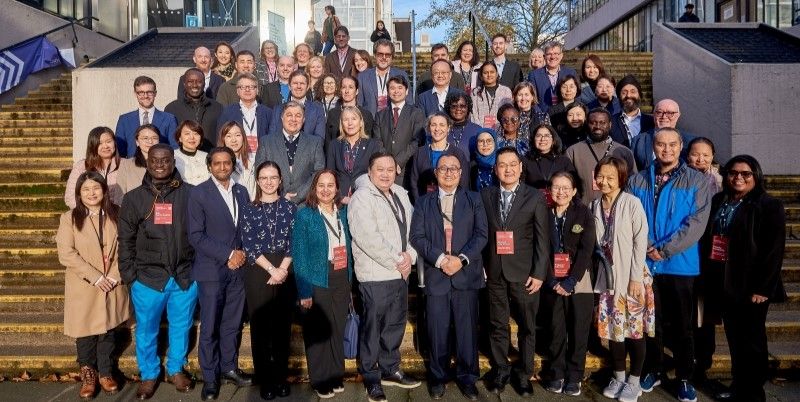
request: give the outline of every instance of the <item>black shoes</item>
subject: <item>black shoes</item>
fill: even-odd
[[[532,385],[530,381],[526,379],[520,379],[518,384],[518,388],[517,390],[520,396],[525,397],[529,397],[533,395],[534,391]]]
[[[271,385],[263,384],[260,388],[260,395],[261,399],[266,400],[272,400],[276,398],[276,392],[275,387]]]
[[[246,373],[239,369],[236,369],[222,374],[221,377],[223,383],[234,383],[238,387],[246,387],[252,385],[252,376]]]
[[[277,396],[282,398],[284,397],[288,397],[291,393],[289,384],[285,383],[284,383],[277,385],[275,388],[275,392]]]
[[[219,384],[215,382],[204,382],[202,389],[201,395],[201,399],[205,401],[209,401],[218,399],[219,393]]]
[[[464,384],[458,383],[458,386],[463,396],[468,399],[472,401],[478,401],[478,392],[477,388],[474,383],[472,384]]]
[[[402,371],[398,371],[393,374],[382,378],[381,383],[382,385],[391,386],[396,386],[407,389],[415,388],[421,385],[421,381],[415,379],[411,377],[406,375]]]
[[[509,375],[505,374],[495,374],[494,376],[489,378],[487,382],[487,388],[493,393],[498,395],[502,393],[509,381]]]
[[[368,397],[369,402],[383,402],[387,401],[387,399],[380,383],[376,383],[374,384],[370,384],[366,385],[366,390]]]
[[[429,394],[431,398],[435,400],[439,400],[443,398],[445,393],[446,388],[444,384],[440,384],[436,383],[435,384],[431,384],[429,388]]]

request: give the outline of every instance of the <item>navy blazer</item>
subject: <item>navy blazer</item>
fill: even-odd
[[[375,117],[378,111],[378,103],[377,99],[378,93],[378,87],[376,75],[376,68],[372,67],[358,74],[359,93],[358,93],[357,104],[364,107]],[[408,77],[405,71],[395,67],[390,67],[389,73],[387,79],[396,76],[400,76],[404,77],[407,83],[411,86],[411,82]],[[413,105],[414,100],[410,89],[406,97],[406,104]],[[391,104],[391,101],[387,99],[387,105]],[[388,86],[387,88],[387,96],[388,98]]]
[[[122,158],[129,158],[134,156],[137,148],[135,141],[135,132],[140,125],[139,113],[139,109],[134,110],[119,116],[115,131],[116,143],[118,152]],[[155,109],[151,121],[152,124],[158,128],[161,133],[159,143],[167,143],[171,145],[173,149],[177,149],[179,145],[174,137],[174,133],[177,127],[176,117],[170,113]]]
[[[617,114],[612,114],[611,131],[610,135],[613,140],[629,148],[632,148],[632,144],[628,137],[626,128],[623,122],[623,118],[621,106]],[[655,125],[653,116],[650,114],[641,113],[641,126],[640,135],[645,133],[654,129]]]
[[[527,80],[535,86],[537,93],[539,105],[543,112],[547,112],[550,106],[552,106],[553,87],[552,87],[545,67],[540,68],[529,72]],[[567,75],[572,75],[579,79],[580,79],[575,70],[567,66],[561,65],[558,73],[558,77],[557,81]]]
[[[325,133],[326,117],[324,107],[320,102],[307,99],[304,106],[304,116],[303,133],[315,135],[324,141]],[[268,134],[282,134],[282,123],[281,116],[284,110],[285,103],[277,106],[274,109]]]
[[[346,197],[350,195],[354,189],[356,179],[360,176],[368,172],[370,158],[373,154],[383,151],[383,146],[379,138],[366,138],[358,145],[359,149],[357,153],[353,168],[351,172],[347,172],[345,168],[345,161],[344,156],[345,144],[344,140],[333,139],[328,145],[326,153],[326,167],[336,172],[338,180],[339,193],[342,197]]]
[[[243,115],[240,104],[237,103],[225,106],[217,121],[216,132],[218,134],[222,126],[229,121],[236,121],[244,130],[245,126],[243,119]],[[273,113],[272,109],[259,103],[256,107],[256,126],[258,139],[268,134],[272,119]]]
[[[432,89],[419,94],[416,106],[420,108],[425,114],[426,118],[438,112],[442,112],[444,110],[439,107],[439,101],[437,96]],[[453,94],[463,94],[463,92],[457,88],[452,87],[448,87],[447,97]]]
[[[430,144],[418,148],[410,168],[411,191],[410,196],[413,200],[418,198],[427,193],[430,185],[436,186],[436,178],[434,172],[435,167],[432,165]],[[453,153],[459,160],[461,167],[461,173],[460,185],[464,188],[469,188],[469,158],[462,152],[460,148],[452,144],[448,144],[448,148],[446,152]]]
[[[205,96],[211,99],[215,99],[221,85],[227,81],[221,76],[214,72],[210,72],[210,78],[208,87],[205,87]],[[177,95],[176,99],[182,99],[185,97],[184,82],[184,77],[185,76],[181,75],[178,85],[177,91]]]
[[[233,250],[241,249],[240,226],[235,225],[230,213],[212,178],[192,188],[188,202],[187,215],[188,236],[189,242],[195,250],[195,256],[192,269],[192,279],[196,281],[220,281],[230,274],[239,274],[242,270],[230,270],[227,266],[227,262]],[[235,183],[231,180],[236,208],[235,208],[239,223],[241,223],[244,209],[249,200],[249,196],[245,187]]]
[[[438,191],[427,194],[417,201],[412,217],[409,241],[424,261],[425,283],[424,292],[428,295],[446,295],[451,289],[468,290],[476,290],[485,286],[483,271],[482,251],[487,244],[488,228],[486,213],[479,194],[459,187],[456,191],[454,197],[451,247],[453,256],[465,255],[470,263],[451,277],[435,266],[436,261],[445,251],[445,236],[442,213],[440,208]]]

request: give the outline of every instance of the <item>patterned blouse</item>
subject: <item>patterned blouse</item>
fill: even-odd
[[[291,233],[297,208],[293,203],[282,197],[274,202],[255,205],[249,203],[243,211],[242,238],[243,247],[249,263],[254,263],[257,258],[263,254],[280,253],[291,255]]]

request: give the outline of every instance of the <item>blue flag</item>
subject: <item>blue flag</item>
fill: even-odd
[[[30,74],[62,64],[62,60],[58,48],[43,36],[40,36],[27,41],[5,50],[0,53],[0,93],[5,92],[23,82]]]

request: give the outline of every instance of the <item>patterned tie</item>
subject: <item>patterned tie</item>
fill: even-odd
[[[393,126],[396,127],[398,123],[399,119],[399,110],[401,110],[397,107],[394,107],[393,110]]]
[[[149,113],[149,111],[145,110],[143,113],[142,121],[142,125],[145,125],[150,124]]]
[[[504,191],[506,190],[502,191],[502,200],[503,198],[502,213],[503,219],[504,221],[507,217],[510,209],[510,199],[513,193],[510,191]]]

